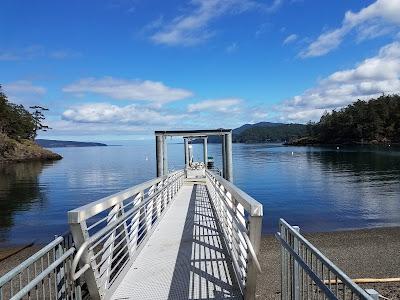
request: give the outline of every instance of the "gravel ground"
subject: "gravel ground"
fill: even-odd
[[[358,278],[391,278],[400,277],[400,227],[387,228],[321,233],[305,234],[305,237],[323,253],[334,263],[353,279]],[[264,273],[259,278],[257,292],[258,299],[280,299],[280,248],[276,239],[271,235],[267,235],[262,238],[261,250],[259,257],[262,268]],[[400,282],[396,283],[376,284],[367,284],[359,285],[365,288],[374,288],[382,295],[391,299],[400,299]]]
[[[388,228],[322,233],[305,234],[305,237],[319,249],[340,268],[352,278],[385,278],[400,277],[400,227]],[[257,292],[258,299],[280,299],[280,250],[277,240],[271,235],[266,235],[262,237],[261,251],[259,257],[263,272],[259,278]],[[33,245],[0,262],[0,277],[42,247],[39,245]],[[364,288],[374,288],[384,296],[390,299],[400,299],[400,283],[387,283],[385,284],[366,284],[360,285]],[[0,249],[0,258],[14,249],[9,248]]]

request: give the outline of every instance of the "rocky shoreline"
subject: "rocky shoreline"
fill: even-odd
[[[398,277],[400,264],[400,226],[390,228],[380,228],[320,233],[307,233],[303,235],[334,263],[353,279],[364,278],[389,278]],[[274,235],[263,235],[261,242],[261,247],[259,257],[263,273],[258,277],[257,292],[257,299],[280,300],[280,246]],[[30,244],[17,247],[0,247],[0,277],[43,247],[44,245]],[[400,282],[382,283],[359,284],[363,288],[374,288],[382,295],[391,299],[400,299]]]
[[[62,160],[62,156],[58,154],[44,148],[35,143],[34,141],[23,139],[19,141],[10,138],[3,134],[0,134],[0,163],[32,161],[37,160],[43,161]]]
[[[289,146],[364,146],[362,145],[367,146],[369,145],[374,146],[378,146],[383,145],[381,146],[400,145],[397,143],[391,143],[390,141],[386,140],[379,141],[377,140],[368,141],[360,142],[354,141],[356,142],[351,142],[345,143],[341,142],[335,143],[334,141],[327,143],[322,142],[319,140],[315,138],[309,137],[303,137],[298,139],[297,139],[284,143],[284,145]]]
[[[353,279],[366,278],[387,278],[400,277],[398,272],[400,265],[400,227],[394,227],[390,228],[380,228],[332,232],[314,233],[305,233],[304,236],[335,264]],[[264,235],[262,239],[259,257],[263,273],[259,278],[257,286],[257,299],[270,299],[276,300],[280,299],[280,246],[274,235]],[[391,299],[400,299],[400,282],[394,282],[392,283],[381,283],[359,284],[363,288],[374,288],[382,295]]]

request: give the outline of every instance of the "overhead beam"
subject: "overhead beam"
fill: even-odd
[[[175,136],[192,137],[215,136],[221,136],[231,132],[233,131],[230,129],[224,129],[220,128],[222,129],[206,130],[196,130],[188,131],[184,130],[172,131],[155,131],[155,135],[158,136],[158,135],[165,136]]]

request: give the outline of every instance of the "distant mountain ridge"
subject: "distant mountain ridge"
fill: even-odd
[[[233,129],[233,134],[239,135],[240,134],[246,130],[257,127],[275,127],[283,125],[288,125],[283,123],[265,122],[258,122],[260,123],[250,124],[245,124],[235,129]]]
[[[233,142],[238,143],[251,143],[274,142],[285,142],[304,136],[306,133],[306,125],[300,124],[291,124],[268,122],[261,122],[253,124],[245,124],[239,127],[232,130],[233,138]],[[211,136],[207,139],[209,143],[221,143],[221,138],[218,136]],[[195,143],[201,143],[203,140],[196,140]]]
[[[107,146],[106,144],[94,142],[88,142],[68,141],[55,140],[41,139],[36,139],[35,142],[39,145],[46,148],[68,147],[84,147],[103,146]]]

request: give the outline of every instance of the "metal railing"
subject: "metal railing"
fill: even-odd
[[[75,249],[73,246],[71,237],[68,235],[58,237],[19,265],[0,278],[0,300],[11,299],[13,300],[22,299],[83,299],[82,293],[85,289],[80,281],[73,282],[69,276],[69,272],[71,268],[72,259]]]
[[[300,234],[299,227],[289,225],[285,220],[280,219],[279,225],[280,231],[275,235],[281,244],[281,299],[284,300],[292,299],[296,300],[301,299],[361,299],[370,300],[374,299],[369,294],[356,284],[341,270],[326,257],[314,246]]]
[[[231,257],[234,271],[242,293],[246,299],[255,299],[257,274],[262,272],[257,256],[259,251],[261,235],[263,208],[261,204],[228,181],[216,174],[207,170],[206,173],[207,180],[206,182],[212,203],[217,215],[227,248]]]
[[[68,212],[68,216],[72,234],[78,250],[72,265],[71,275],[74,280],[79,279],[83,273],[92,299],[102,299],[107,298],[118,284],[133,261],[137,256],[183,183],[184,171],[180,170],[165,176],[157,178],[110,196]],[[79,262],[80,269],[76,270]]]

